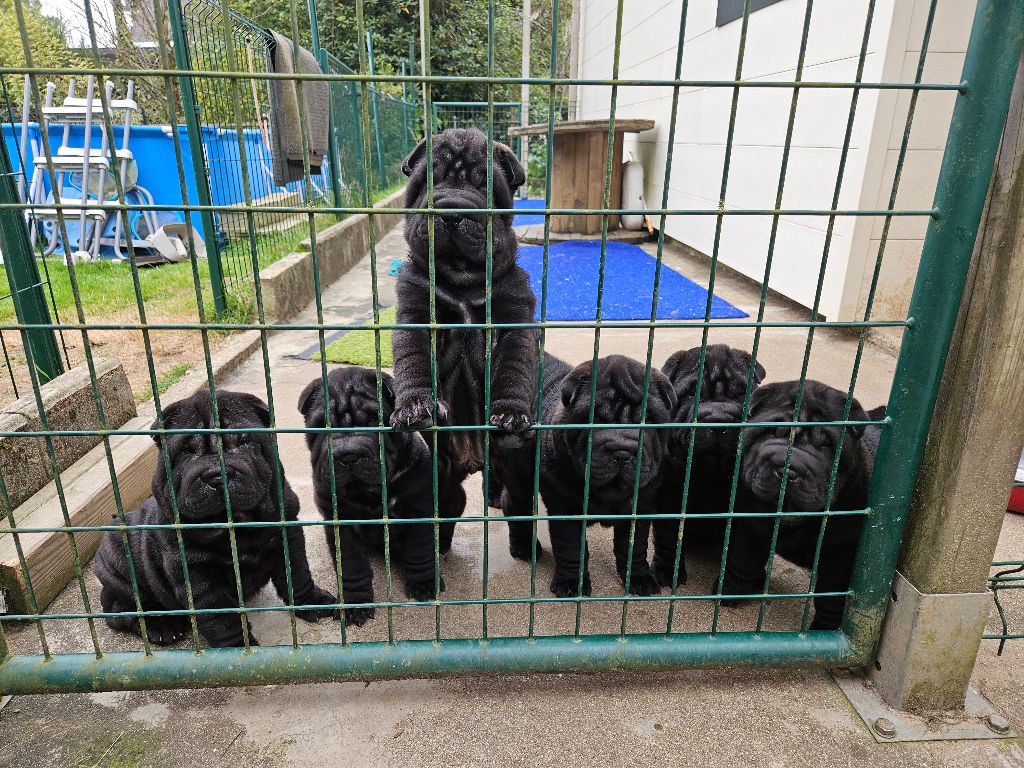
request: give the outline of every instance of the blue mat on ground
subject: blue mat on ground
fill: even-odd
[[[597,294],[602,243],[598,240],[556,242],[550,245],[547,299],[547,320],[591,321],[596,318]],[[608,241],[606,247],[605,274],[602,318],[606,320],[650,320],[656,259],[636,245]],[[706,289],[662,263],[657,314],[657,319],[702,319],[705,315],[708,293]],[[529,273],[532,287],[538,298],[538,319],[542,284],[543,246],[522,245],[520,249],[519,264]],[[712,296],[711,318],[743,318],[748,314],[717,296]]]
[[[544,214],[516,214],[513,219],[513,227],[526,226],[544,223]],[[513,206],[517,210],[536,210],[545,208],[545,201],[542,199],[516,199]]]

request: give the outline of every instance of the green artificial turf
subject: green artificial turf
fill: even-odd
[[[376,366],[375,333],[371,330],[357,330],[349,332],[326,346],[326,361],[333,363],[344,363],[372,367]],[[381,330],[380,337],[381,367],[393,367],[392,346],[392,330]],[[390,307],[380,311],[380,324],[392,324],[396,322],[396,307]],[[321,360],[320,354],[316,353],[312,359]],[[365,322],[372,323],[372,317]]]

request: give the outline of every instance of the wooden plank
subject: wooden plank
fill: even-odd
[[[623,160],[624,134],[616,131],[613,148],[612,167],[612,179],[610,201],[610,208],[620,208],[622,196],[621,192],[622,182]],[[609,218],[609,230],[616,230],[619,226],[619,215],[614,215]]]
[[[554,123],[554,134],[603,132],[607,135],[610,125],[610,120],[580,120]],[[632,132],[641,132],[653,129],[655,125],[655,121],[647,119],[625,119],[617,118],[615,122],[615,131]],[[510,136],[547,136],[548,128],[547,122],[522,126],[511,126],[508,132]]]
[[[62,474],[63,488],[69,516],[74,526],[107,525],[116,515],[112,484],[103,445],[96,447]],[[74,568],[67,533],[20,534],[19,538],[39,608],[44,609],[74,577]],[[159,455],[155,441],[144,435],[126,435],[111,438],[111,449],[121,498],[125,511],[130,511],[150,495],[151,479]],[[9,612],[29,612],[27,585],[17,554],[13,534],[0,535],[0,589],[4,590]],[[54,483],[50,483],[15,512],[18,527],[57,527],[65,523]],[[102,532],[74,533],[81,560],[84,564],[92,558],[100,542]],[[137,426],[134,420],[125,425],[128,429],[148,425],[148,418]]]
[[[576,136],[557,136],[554,142],[553,155],[552,208],[570,208],[575,207]],[[573,217],[566,215],[552,215],[551,228],[556,231],[570,231]]]
[[[598,131],[594,131],[587,136],[588,150],[588,156],[586,163],[589,175],[585,207],[593,209],[600,209],[604,207],[604,186],[605,182],[607,133]],[[602,227],[602,217],[598,215],[582,217],[585,224],[584,234],[600,234]]]

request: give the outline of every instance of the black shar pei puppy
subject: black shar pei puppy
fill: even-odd
[[[439,214],[435,217],[436,321],[445,324],[484,323],[485,317],[487,215],[481,214]],[[403,171],[409,178],[405,206],[427,208],[427,169],[432,168],[436,209],[486,209],[487,138],[476,129],[447,129],[434,138],[432,159],[426,157],[426,143],[422,140],[404,162]],[[492,338],[490,424],[498,428],[493,449],[521,445],[521,434],[532,425],[536,398],[538,350],[534,329],[497,329]],[[438,422],[462,426],[483,425],[486,330],[476,329],[444,329],[437,333]],[[421,429],[434,425],[434,402],[431,389],[430,336],[426,330],[395,329],[393,338],[396,402],[389,424],[400,431]],[[526,272],[517,265],[518,247],[510,215],[492,216],[491,320],[496,323],[533,323],[536,301]],[[449,551],[455,520],[464,510],[466,498],[460,483],[483,466],[483,432],[457,431],[439,434],[439,515],[454,520],[441,526],[441,553]],[[410,257],[397,276],[397,323],[429,323],[428,238],[427,214],[407,214],[404,229]],[[503,144],[493,143],[493,206],[512,209],[513,191],[524,183],[525,175],[513,152]]]
[[[382,485],[379,438],[377,432],[369,432],[307,433],[306,437],[311,456],[316,504],[324,520],[333,520],[330,466],[333,459],[335,495],[338,517],[344,520],[382,519]],[[383,436],[389,519],[423,518],[432,516],[432,476],[430,450],[419,432],[384,432]],[[377,427],[379,420],[375,370],[361,367],[343,367],[331,371],[327,378],[332,428]],[[404,570],[406,595],[421,602],[435,598],[433,527],[428,522],[390,525],[389,543],[393,545]],[[363,526],[339,525],[344,603],[373,603],[373,571],[367,555],[367,542],[383,546],[383,525],[376,524]],[[301,393],[298,406],[307,427],[325,427],[324,398],[321,377],[317,377]],[[382,423],[387,424],[394,405],[393,382],[390,375],[382,373]],[[360,626],[375,615],[372,607],[345,608],[345,623]],[[328,550],[337,569],[334,527],[325,527]]]
[[[848,427],[824,426],[801,427],[796,430],[782,511],[823,512],[837,445],[842,445],[833,496],[829,508],[837,512],[866,509],[868,487],[880,434],[879,427],[857,425]],[[777,509],[789,438],[790,427],[753,427],[747,432],[736,508],[737,512],[773,512]],[[723,587],[724,594],[759,594],[763,589],[775,518],[743,516],[734,518]],[[864,520],[862,516],[837,516],[827,521],[818,566],[815,592],[838,592],[847,590]],[[822,521],[821,516],[781,517],[776,553],[802,568],[811,568]],[[753,394],[749,421],[782,422],[793,420],[799,381],[765,384]],[[822,422],[843,420],[846,394],[819,381],[807,380],[798,421]],[[812,629],[834,629],[839,626],[845,606],[844,597],[816,597]],[[852,401],[849,419],[854,421],[879,420],[886,414],[883,405],[867,414],[856,400]]]
[[[637,473],[637,456],[641,433],[638,428],[593,429],[588,514],[629,516]],[[588,429],[557,429],[542,431],[541,493],[549,515],[579,515],[583,513],[584,485]],[[640,422],[645,365],[622,355],[612,355],[598,360],[594,424],[636,424]],[[556,565],[550,591],[561,597],[578,596],[580,559],[584,561],[583,595],[591,594],[590,576],[586,569],[587,552],[581,552],[582,520],[549,520],[549,530]],[[558,400],[546,399],[542,421],[546,424],[588,424],[592,365],[589,361],[575,368],[563,379]],[[639,472],[638,515],[655,512],[660,466],[666,452],[668,437],[666,429],[643,429],[643,449]],[[636,520],[629,589],[635,595],[652,595],[660,591],[660,585],[651,572],[647,559],[650,518]],[[651,373],[645,423],[666,423],[671,419],[675,403],[674,391],[665,376],[655,369]],[[600,520],[602,525],[612,527],[617,570],[624,583],[627,572],[630,525],[629,519],[619,522]]]
[[[682,509],[686,466],[692,430],[694,443],[686,506],[686,517],[678,576],[678,584],[686,583],[685,543],[721,545],[725,528],[725,518],[700,518],[701,514],[727,512],[736,462],[739,430],[735,428],[672,429],[667,460],[662,465],[662,482],[659,494],[659,514],[678,516]],[[735,423],[741,420],[751,362],[750,353],[724,344],[714,344],[706,348],[696,421],[703,423]],[[674,420],[678,422],[692,421],[701,347],[678,351],[668,358],[661,369],[673,386],[677,400]],[[653,522],[654,551],[653,568],[662,586],[671,587],[680,527],[679,521],[661,519]],[[755,363],[751,387],[757,387],[765,377],[765,370],[760,363]]]
[[[226,523],[225,490],[214,434],[153,435],[170,462],[177,506],[182,523]],[[281,500],[275,476],[271,434],[264,432],[222,433],[223,455],[233,522],[280,521]],[[128,529],[128,539],[143,610],[184,610],[188,605],[177,538],[173,529]],[[196,610],[240,607],[227,528],[182,529],[186,561]],[[235,527],[242,597],[247,601],[271,581],[280,597],[287,602],[288,598],[282,530],[272,527]],[[124,546],[120,532],[107,531],[95,556],[94,570],[102,586],[100,598],[104,612],[116,613],[136,610]],[[314,584],[308,564],[302,527],[288,526],[286,532],[293,591],[296,605],[322,605],[331,607],[295,611],[297,616],[311,622],[334,614],[338,598]],[[256,396],[219,390],[216,402],[222,429],[262,429],[270,426],[268,406]],[[162,459],[154,471],[151,497],[125,516],[129,525],[174,524],[171,489]],[[204,390],[164,408],[164,426],[168,429],[209,429],[215,427],[209,392]],[[243,645],[242,619],[231,613],[196,615],[198,629],[209,646]],[[145,626],[151,643],[172,644],[187,634],[191,625],[186,615],[147,617]],[[298,516],[300,502],[280,470],[285,520],[294,521]],[[114,629],[141,634],[140,622],[136,616],[113,616],[106,621]]]
[[[504,447],[493,454],[489,478],[492,497],[491,506],[499,506],[509,520],[509,548],[513,557],[530,563],[534,552],[533,547],[535,542],[537,560],[543,556],[543,548],[539,540],[534,539],[532,522],[516,522],[513,518],[533,515],[533,491],[535,486],[536,432],[526,432],[522,445]],[[562,382],[571,369],[567,363],[545,351],[543,362],[542,407],[541,412],[546,415],[553,415],[559,402]]]

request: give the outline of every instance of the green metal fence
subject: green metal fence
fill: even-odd
[[[491,105],[486,102],[445,102],[439,101],[432,104],[435,126],[435,130],[440,131],[450,128],[476,128],[486,132],[490,124],[494,140],[499,141],[513,148],[518,157],[520,153],[520,142],[518,138],[514,138],[509,135],[508,128],[521,124],[522,104],[515,102],[496,102]],[[489,119],[493,113],[493,123]]]
[[[842,513],[866,518],[848,599],[841,630],[807,631],[807,610],[789,627],[765,629],[765,606],[787,600],[805,607],[817,594],[814,569],[804,590],[779,593],[768,588],[750,596],[762,606],[749,631],[725,631],[720,622],[721,589],[700,593],[674,586],[669,593],[644,597],[615,592],[573,599],[540,595],[536,557],[520,586],[497,596],[498,573],[489,553],[490,535],[507,521],[487,510],[468,512],[461,521],[482,526],[477,567],[456,569],[445,577],[472,580],[470,593],[419,604],[396,597],[388,570],[386,595],[371,605],[383,611],[378,639],[357,639],[341,625],[330,642],[304,643],[297,626],[295,602],[195,609],[193,598],[181,609],[128,612],[140,618],[174,615],[192,618],[190,637],[177,650],[127,649],[104,634],[87,565],[75,554],[73,592],[81,598],[80,608],[46,612],[33,603],[27,611],[0,617],[0,692],[14,693],[253,684],[307,680],[388,678],[476,673],[619,669],[660,669],[719,664],[864,664],[872,658],[889,595],[904,524],[968,267],[1024,37],[1024,6],[1012,0],[980,0],[962,77],[958,82],[924,82],[923,73],[937,0],[931,3],[915,77],[906,81],[867,82],[863,78],[876,8],[868,2],[854,80],[841,82],[805,81],[803,69],[814,3],[807,0],[794,80],[745,80],[743,63],[751,2],[745,1],[734,78],[689,80],[683,66],[689,3],[682,3],[673,77],[640,80],[621,76],[620,57],[625,2],[616,4],[613,69],[608,79],[566,78],[553,63],[550,73],[527,81],[549,92],[546,199],[550,200],[556,88],[567,85],[610,89],[611,135],[622,88],[669,89],[673,95],[667,161],[660,203],[644,212],[615,209],[610,202],[614,142],[607,141],[603,206],[596,210],[544,208],[546,241],[552,214],[602,216],[599,308],[610,214],[645,213],[660,223],[656,251],[660,275],[668,217],[701,216],[715,221],[708,304],[702,320],[657,320],[657,279],[650,320],[574,322],[548,320],[548,243],[538,323],[493,323],[488,290],[484,331],[537,327],[542,352],[552,329],[586,335],[598,360],[603,332],[625,328],[646,330],[645,387],[649,382],[656,331],[677,328],[699,328],[703,338],[700,369],[711,330],[718,327],[753,328],[755,358],[764,328],[785,328],[806,333],[800,379],[806,381],[812,346],[823,328],[849,328],[859,339],[843,418],[825,425],[852,426],[849,415],[867,332],[874,327],[902,328],[903,338],[888,407],[867,509],[820,511],[822,523]],[[139,291],[139,322],[93,323],[79,309],[77,322],[41,322],[26,316],[0,327],[40,340],[56,329],[83,334],[112,326],[145,335],[173,328],[200,332],[210,391],[216,386],[210,365],[210,332],[259,329],[271,427],[275,442],[300,433],[361,431],[384,435],[388,426],[283,427],[285,405],[275,401],[275,376],[268,355],[268,335],[314,330],[322,352],[327,334],[360,326],[325,322],[314,238],[315,323],[264,323],[258,283],[253,284],[257,322],[209,322],[199,305],[197,321],[148,325]],[[743,92],[757,87],[791,92],[788,126],[774,208],[759,209],[725,207],[738,104]],[[670,208],[668,195],[682,88],[722,89],[732,97],[718,204],[703,208]],[[881,89],[907,94],[909,109],[888,206],[880,209],[840,208],[840,196],[860,96]],[[787,209],[782,205],[799,98],[811,90],[832,89],[848,98],[849,110],[834,193],[815,208]],[[370,212],[370,188],[392,178],[397,160],[374,146],[402,124],[402,139],[408,138],[408,112],[399,111],[390,129],[379,104],[365,98],[358,101],[362,170],[342,159],[338,179],[361,179],[361,201],[340,200],[313,210],[303,205],[262,206],[255,199],[219,207],[203,201],[188,208],[211,216],[245,216],[252,262],[259,258],[251,237],[255,216],[269,214],[361,213]],[[818,313],[834,225],[840,217],[869,216],[882,222],[881,243],[862,320],[823,322]],[[825,220],[827,227],[815,297],[806,321],[766,320],[769,279],[780,217],[797,215]],[[763,216],[772,222],[761,296],[755,319],[713,321],[711,305],[724,225],[733,216]],[[923,91],[946,91],[957,99],[932,209],[898,209],[896,199],[917,99]],[[170,66],[167,40],[161,40],[161,66],[150,71],[98,66],[76,72],[178,78],[182,84],[215,81],[231,95],[227,116],[244,129],[240,94],[276,79],[263,68],[239,65],[247,37],[231,31],[235,18],[224,4],[216,4],[236,65],[208,70],[182,58],[181,38],[174,39],[178,68]],[[874,300],[890,225],[897,216],[927,219],[927,235],[909,311],[905,317],[874,317]],[[423,0],[421,73],[371,76],[365,49],[356,74],[345,72],[335,62],[326,76],[298,75],[297,80],[328,79],[335,90],[335,132],[356,119],[352,89],[365,94],[371,81],[419,86],[427,115],[432,115],[432,86],[460,79],[460,73],[432,73],[429,0]],[[195,617],[218,612],[245,617],[269,612],[288,616],[291,640],[285,644],[205,649],[195,628]],[[21,527],[10,510],[0,534],[18,538],[59,533],[74,542],[95,531],[126,531],[121,502],[110,526],[77,526]],[[524,78],[494,77],[494,0],[489,3],[488,75],[471,78],[489,87],[487,135],[496,140],[494,86],[521,83]],[[379,368],[381,333],[396,326],[380,322],[376,233],[370,226],[372,324]],[[266,524],[233,520],[229,507],[227,521],[168,525],[182,542],[182,532],[202,528],[237,530]],[[399,522],[383,516],[385,533],[410,522],[432,523],[438,544],[437,451],[433,451],[433,515]],[[87,646],[68,653],[53,638],[53,626],[78,627]],[[678,630],[673,618],[709,605],[712,619],[698,630]],[[82,431],[48,429],[44,420],[40,430],[0,433],[10,439],[41,437],[46,444]],[[272,527],[300,526],[307,531],[354,524],[335,509],[333,519],[272,523]],[[212,434],[221,453],[221,436],[238,430],[215,427],[195,430],[127,430],[127,434]],[[438,434],[468,429],[483,432],[486,457],[493,427],[441,426],[423,432],[436,449]],[[612,625],[591,633],[581,615],[611,608]],[[0,68],[0,73],[26,73],[37,79],[51,74],[29,61]],[[454,325],[439,319],[432,299],[427,329],[436,350],[438,334]],[[653,425],[640,418],[639,429],[707,428],[695,420]],[[499,610],[521,607],[517,629],[494,622]],[[541,610],[560,612],[553,631],[543,631],[534,619]],[[422,124],[430,157],[436,130],[432,119]],[[6,216],[26,208],[8,197],[0,202]],[[734,428],[746,429],[753,361],[741,420]],[[804,423],[796,419],[776,424],[792,437]],[[534,481],[534,516],[519,519],[543,525]],[[357,0],[359,38],[366,37],[361,0]],[[190,141],[201,132],[194,112],[188,123]],[[592,381],[590,422],[573,428],[595,430]],[[634,528],[639,516],[634,488],[630,519]],[[493,168],[488,167],[488,197],[493,201]],[[438,290],[431,253],[430,292]],[[736,488],[731,504],[720,516],[731,522]],[[785,513],[773,514],[776,537]],[[493,256],[488,243],[486,270],[490,276]],[[26,345],[28,365],[33,367],[32,343]],[[321,362],[318,373],[326,383],[327,363]],[[158,415],[169,404],[155,397]],[[119,209],[134,210],[120,195]],[[181,9],[170,0],[172,19]],[[534,424],[537,433],[555,425]],[[647,617],[638,631],[631,622]]]
[[[992,564],[992,572],[989,578],[989,588],[992,592],[994,605],[996,611],[994,631],[986,632],[982,639],[989,640],[999,640],[997,654],[1002,655],[1007,641],[1024,639],[1024,616],[1021,609],[1021,597],[1024,593],[1017,592],[1024,588],[1024,558],[1014,560],[995,560]],[[1013,488],[1024,487],[1023,482],[1013,482]]]
[[[271,164],[271,81],[252,76],[242,80],[197,76],[182,93],[184,114],[198,116],[188,133],[192,152],[205,157],[204,178],[197,176],[199,195],[220,208],[206,213],[214,233],[212,258],[219,259],[226,294],[250,307],[253,299],[253,273],[309,236],[311,226],[319,232],[344,212],[318,213],[307,221],[309,210],[359,204],[367,190],[371,201],[400,185],[402,157],[412,148],[417,105],[351,81],[331,81],[330,90],[332,126],[330,134],[331,148],[321,172],[283,186],[275,184]],[[177,52],[177,65],[206,73],[234,71],[255,75],[273,72],[270,43],[265,29],[239,13],[211,0],[186,0],[179,17],[171,14],[172,28],[179,29],[184,42]],[[370,101],[372,162],[367,170],[362,163],[361,100]],[[323,48],[319,57],[324,72],[353,75],[354,71]],[[220,152],[212,153],[205,137],[225,132],[238,138],[234,147],[229,141]],[[222,206],[233,203],[253,206],[251,211],[226,211]],[[255,262],[250,258],[253,252],[260,254]]]

